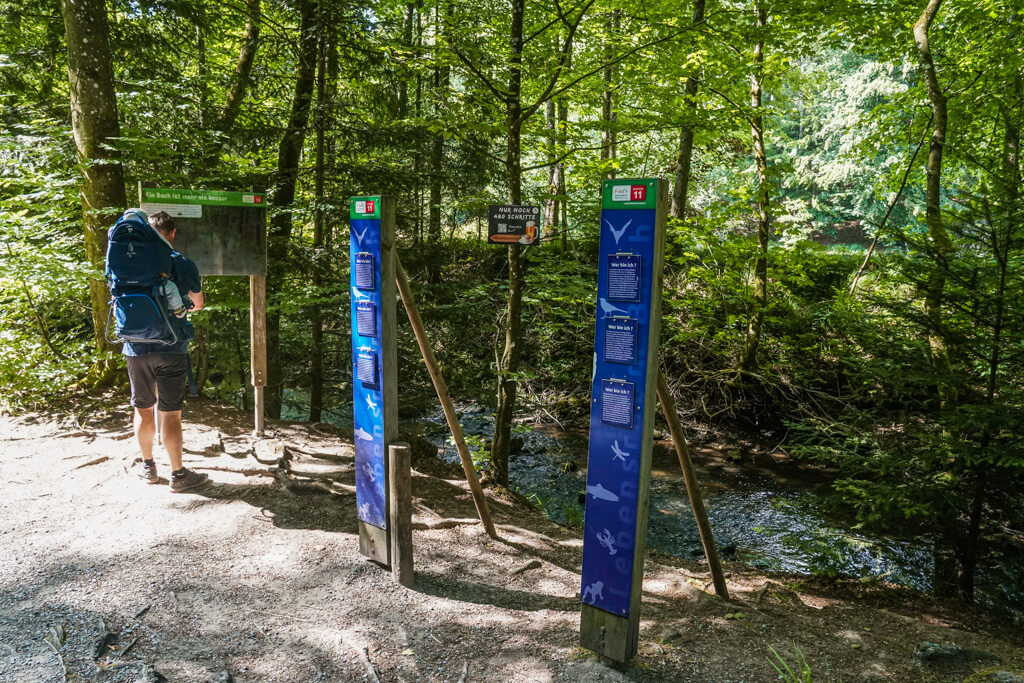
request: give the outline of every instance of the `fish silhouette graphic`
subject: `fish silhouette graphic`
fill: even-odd
[[[362,440],[372,441],[373,439],[372,435],[360,427],[354,430],[354,435],[358,438]]]
[[[616,439],[612,446],[613,458],[625,462],[627,458],[631,456],[631,453],[629,452],[622,451]]]
[[[587,486],[586,492],[594,498],[597,499],[613,502],[617,502],[620,500],[619,496],[604,488],[602,484],[598,484],[593,486]]]
[[[621,238],[624,233],[628,228],[632,222],[632,218],[624,224],[621,229],[617,230],[612,226],[611,222],[606,219],[604,221],[607,225],[612,235],[615,240],[617,246]]]

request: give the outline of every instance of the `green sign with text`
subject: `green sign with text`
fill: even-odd
[[[361,197],[352,197],[350,200],[350,219],[369,219],[381,217],[380,208],[380,196],[365,196]]]
[[[141,201],[145,203],[160,204],[176,204],[214,206],[229,206],[261,208],[265,202],[265,195],[261,193],[228,191],[176,189],[141,187]]]
[[[602,209],[656,209],[657,187],[658,179],[617,179],[602,181]]]

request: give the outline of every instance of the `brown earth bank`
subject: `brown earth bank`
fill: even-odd
[[[112,398],[40,414],[0,417],[0,681],[487,681],[964,681],[1024,681],[1024,630],[973,608],[888,585],[767,573],[727,564],[731,603],[711,596],[706,566],[652,551],[645,566],[640,653],[629,665],[617,668],[578,647],[581,533],[555,524],[517,496],[487,491],[500,539],[490,539],[477,522],[468,488],[452,470],[421,461],[413,475],[416,586],[406,589],[358,552],[351,437],[329,426],[271,421],[265,438],[253,439],[249,415],[206,401],[192,401],[185,410],[185,465],[210,474],[210,485],[182,495],[168,492],[166,456],[156,449],[163,485],[149,486],[129,475],[137,455],[127,405]],[[775,669],[785,662],[795,677],[786,679]]]

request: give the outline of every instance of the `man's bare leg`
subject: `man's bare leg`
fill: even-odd
[[[182,433],[181,410],[175,411],[160,411],[160,416],[162,443],[169,457],[172,472],[182,469],[182,450],[183,438]]]
[[[145,408],[144,409],[136,407],[134,410],[134,433],[144,460],[152,460],[153,456],[153,440],[155,435],[156,429],[153,407]]]

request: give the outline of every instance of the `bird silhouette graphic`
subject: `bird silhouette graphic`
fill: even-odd
[[[617,313],[625,315],[628,312],[611,304],[605,298],[599,298],[599,305],[606,317]]]
[[[615,240],[617,246],[622,236],[628,228],[632,222],[632,218],[624,224],[621,229],[617,230],[614,228],[610,221],[604,218],[604,221],[607,225],[612,235]]]
[[[369,300],[371,295],[366,294],[359,290],[355,287],[352,287],[352,293],[354,298],[358,300]]]
[[[362,241],[365,235],[369,228],[369,226],[366,226],[361,233],[357,232],[353,226],[352,231],[355,236],[356,236],[357,242],[362,247]]]

